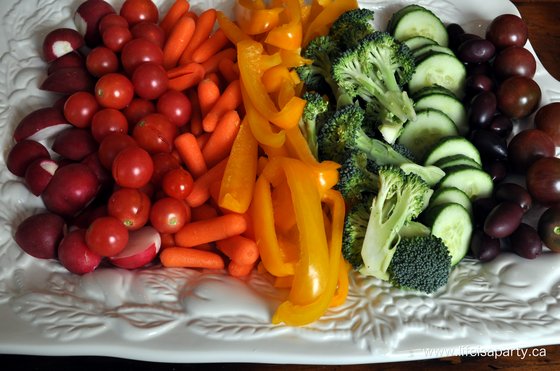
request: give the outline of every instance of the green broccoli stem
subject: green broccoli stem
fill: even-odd
[[[385,143],[377,139],[369,137],[361,127],[356,134],[356,139],[355,144],[358,149],[366,154],[369,159],[375,162],[379,165],[400,165],[406,163],[413,163],[408,158],[402,155]]]

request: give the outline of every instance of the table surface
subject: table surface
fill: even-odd
[[[364,370],[399,370],[405,368],[411,370],[440,370],[452,367],[457,370],[488,369],[531,370],[560,369],[560,345],[530,348],[528,354],[533,353],[539,357],[522,357],[516,354],[498,357],[453,357],[421,361],[370,365],[330,366],[296,365],[228,364],[191,365],[187,364],[162,364],[102,357],[48,357],[5,355],[0,356],[1,368],[7,370],[17,369],[28,370],[75,370],[77,366],[83,369],[155,370],[176,370],[174,371],[201,369],[234,370],[242,369],[247,370],[292,370],[296,371],[335,370],[355,371]],[[511,0],[518,8],[529,29],[529,38],[540,60],[551,75],[560,80],[560,1],[550,0]]]

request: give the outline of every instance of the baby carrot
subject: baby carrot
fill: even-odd
[[[188,223],[175,234],[175,240],[178,246],[191,247],[205,243],[218,241],[227,238],[243,233],[246,228],[246,219],[240,214],[232,213],[212,218]]]
[[[174,141],[175,146],[182,160],[185,164],[188,170],[190,171],[194,178],[198,178],[203,174],[207,172],[207,167],[196,138],[192,133],[183,133],[176,137]]]
[[[233,63],[236,57],[236,48],[226,48],[216,53],[200,64],[205,68],[207,73],[219,71],[219,63],[223,60],[228,60]]]
[[[207,142],[210,136],[210,133],[203,133],[198,136],[197,137],[197,142],[201,150],[203,149]]]
[[[218,29],[208,38],[201,43],[193,52],[191,57],[193,62],[201,63],[205,61],[223,49],[228,45],[229,41],[225,35],[224,31],[222,29]]]
[[[205,116],[219,98],[221,94],[219,86],[216,82],[209,78],[205,78],[198,84],[197,89],[199,103],[202,115]]]
[[[168,86],[171,89],[179,91],[183,91],[192,87],[196,85],[204,78],[205,70],[200,64],[196,63],[190,63],[185,66],[184,73],[176,77],[169,79]]]
[[[224,79],[229,83],[234,80],[239,79],[239,72],[235,63],[233,60],[226,58],[222,58],[224,59],[220,59],[218,66],[218,70]]]
[[[176,23],[184,14],[188,12],[190,5],[187,0],[176,0],[171,6],[164,16],[162,20],[159,25],[162,28],[166,35],[169,35],[171,29]]]
[[[228,156],[239,130],[241,120],[236,110],[230,110],[221,117],[215,129],[211,134],[206,144],[202,150],[202,153],[208,166],[212,166],[224,158]]]
[[[226,158],[210,169],[194,181],[193,188],[191,192],[186,199],[187,204],[192,208],[197,207],[205,203],[210,197],[210,193],[209,189],[211,185],[214,181],[222,179],[225,169],[227,165],[227,158]]]
[[[245,264],[247,265],[240,264],[234,261],[232,261],[228,264],[227,269],[229,274],[233,277],[244,277],[251,273],[255,266],[255,264]]]
[[[190,131],[193,135],[198,136],[203,133],[202,122],[202,114],[200,110],[200,104],[199,106],[198,96],[197,92],[193,89],[187,90],[187,95],[191,103],[191,108]]]
[[[221,256],[213,252],[190,248],[180,247],[168,247],[161,252],[160,257],[160,261],[164,267],[198,268],[215,269],[223,269],[225,265]]]
[[[163,66],[166,70],[176,66],[180,57],[192,38],[195,30],[195,22],[192,18],[182,15],[171,30],[163,48]]]
[[[199,14],[196,24],[195,30],[193,36],[185,49],[179,59],[179,64],[185,64],[192,61],[192,54],[204,41],[208,39],[211,34],[213,28],[216,20],[216,9],[211,8]]]
[[[255,263],[259,257],[259,251],[256,242],[239,235],[217,241],[216,246],[220,251],[238,264],[246,265]]]
[[[209,185],[209,191],[210,197],[215,204],[217,204],[219,199],[219,195],[221,184],[221,180],[216,180]]]
[[[209,203],[205,203],[197,207],[191,209],[191,221],[196,221],[211,218],[218,216],[218,212],[215,207],[211,206]]]
[[[212,132],[216,127],[221,117],[228,111],[236,109],[242,103],[241,89],[240,80],[234,80],[227,86],[220,97],[215,103],[212,108],[203,119],[203,129],[208,132]]]

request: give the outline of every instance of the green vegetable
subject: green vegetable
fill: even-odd
[[[307,141],[313,155],[318,159],[317,133],[324,118],[324,114],[328,111],[328,100],[323,98],[319,93],[313,92],[305,92],[302,97],[303,99],[307,101],[301,118],[299,122],[299,127]]]
[[[354,270],[358,270],[363,267],[362,253],[362,249],[367,228],[370,211],[371,199],[370,202],[355,203],[350,209],[346,217],[343,231],[342,254],[346,261],[351,264]]]
[[[330,29],[329,34],[337,43],[342,50],[343,50],[355,47],[364,37],[375,32],[374,21],[374,11],[366,8],[357,8],[343,13],[333,24]]]
[[[346,201],[351,204],[362,202],[369,197],[370,201],[372,196],[378,191],[378,177],[375,171],[375,164],[367,158],[366,154],[360,151],[352,151],[347,155],[347,159],[343,162],[339,172],[339,179],[337,187]]]

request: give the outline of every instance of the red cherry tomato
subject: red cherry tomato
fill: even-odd
[[[125,107],[131,102],[134,94],[134,88],[131,81],[124,75],[117,73],[111,73],[103,76],[98,80],[95,86],[95,92],[96,98],[100,105],[107,108],[123,109]]]
[[[130,147],[137,146],[136,142],[133,138],[128,135],[120,133],[111,133],[106,135],[100,143],[98,151],[98,156],[101,163],[106,169],[111,170],[113,162],[116,156],[124,149]]]
[[[179,127],[188,123],[190,119],[192,111],[192,107],[191,102],[187,96],[183,93],[175,90],[170,89],[160,96],[156,105],[157,111],[163,114],[174,124]]]
[[[184,202],[170,197],[163,197],[155,202],[152,206],[150,212],[150,222],[155,229],[162,233],[175,233],[181,229],[190,219],[190,210]]]
[[[151,204],[149,197],[145,193],[138,189],[126,188],[121,188],[112,193],[108,201],[107,210],[108,214],[120,220],[128,230],[136,230],[144,226],[149,219]]]
[[[128,27],[128,21],[123,17],[115,13],[111,13],[102,17],[99,23],[98,28],[100,34],[104,34],[102,33],[110,26],[115,26]]]
[[[143,21],[134,25],[131,29],[131,31],[133,38],[144,38],[152,42],[158,46],[163,49],[165,38],[165,33],[161,27],[157,24],[152,22],[147,21]]]
[[[191,192],[193,188],[193,178],[190,173],[181,167],[168,171],[163,177],[162,182],[162,188],[165,194],[169,196],[180,200],[184,200]]]
[[[141,64],[147,62],[153,62],[162,65],[163,63],[163,51],[159,46],[144,38],[137,38],[130,41],[124,46],[121,52],[121,61],[124,68],[128,75],[132,75],[135,69]]]
[[[130,25],[133,25],[139,22],[144,21],[149,21],[155,23],[157,23],[159,19],[159,12],[157,6],[150,0],[125,0],[121,7],[119,14],[127,20]]]
[[[124,115],[125,115],[130,126],[134,126],[138,122],[145,116],[151,113],[155,113],[156,109],[154,103],[148,100],[141,98],[134,98],[130,103],[123,111]]]
[[[177,127],[172,124],[164,115],[157,113],[153,113],[145,116],[135,125],[132,135],[140,147],[152,154],[160,152],[171,152],[173,148],[173,142],[177,132]]]
[[[120,52],[125,44],[133,38],[131,33],[128,27],[125,27],[116,25],[108,26],[102,34],[102,40],[104,45],[111,50],[115,52]]]
[[[162,180],[164,175],[172,169],[176,169],[180,167],[180,161],[171,153],[161,152],[153,155],[152,158],[154,165],[154,170],[151,181],[154,185],[159,186]]]
[[[111,108],[105,108],[96,112],[91,121],[91,131],[93,136],[97,142],[101,142],[105,137],[107,135],[111,133],[118,133],[127,134],[128,130],[128,122],[125,116],[121,111]]]
[[[128,230],[120,220],[112,216],[104,216],[94,220],[91,225],[87,228],[85,238],[86,243],[89,249],[102,256],[113,256],[118,254],[126,247],[129,237]]]
[[[132,81],[136,94],[142,98],[149,100],[157,99],[159,97],[167,90],[169,81],[165,70],[161,65],[150,62],[141,64],[137,67],[132,75],[131,81]]]
[[[128,147],[120,151],[113,161],[112,168],[112,174],[115,181],[120,187],[137,188],[145,186],[151,179],[153,172],[153,162],[148,152],[141,148],[135,146],[133,147]]]
[[[110,49],[104,46],[98,46],[90,51],[86,58],[86,67],[91,74],[96,77],[100,77],[106,74],[116,72],[119,67],[119,63],[117,55]]]
[[[99,109],[99,105],[95,97],[90,92],[80,91],[69,96],[64,105],[64,117],[73,125],[80,128],[84,128],[89,126],[94,115]]]

